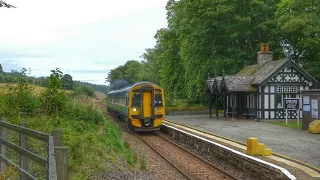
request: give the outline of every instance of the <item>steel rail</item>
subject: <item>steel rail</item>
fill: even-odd
[[[187,152],[193,156],[199,159],[215,169],[219,170],[220,172],[224,174],[228,177],[236,180],[238,180],[240,179],[236,177],[227,172],[222,169],[211,163],[205,159],[183,147],[177,144],[171,140],[167,138],[166,138],[158,133],[156,133],[158,136],[166,140],[175,145],[181,149]]]
[[[171,161],[167,158],[160,152],[149,143],[145,140],[139,135],[136,132],[135,134],[136,136],[146,144],[157,153],[164,159],[172,166],[182,174],[186,179],[190,180],[194,179],[192,178],[177,166]]]
[[[145,140],[138,134],[129,129],[126,129],[131,132],[141,140],[153,150],[158,154],[172,166],[182,174],[185,178],[189,180],[193,180],[194,178],[191,177],[182,170],[171,161],[167,158],[160,152],[149,143]],[[227,176],[232,179],[239,180],[239,178],[237,178],[230,174],[224,171],[220,168],[219,168],[206,160],[193,153],[170,140],[166,138],[165,138],[157,133],[153,133],[156,135],[162,138],[187,152],[195,157],[208,164],[208,165],[221,172]],[[118,120],[117,123],[122,124]],[[111,115],[112,118],[116,118],[115,117]],[[106,105],[101,105],[104,106]]]

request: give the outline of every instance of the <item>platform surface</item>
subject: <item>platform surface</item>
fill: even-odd
[[[210,118],[209,115],[175,115],[171,116],[167,115],[165,119],[182,124],[219,135],[224,137],[233,139],[245,143],[248,137],[257,137],[261,143],[265,143],[266,147],[272,149],[272,152],[281,154],[302,162],[319,169],[320,167],[320,134],[312,134],[307,132],[307,130],[300,130],[283,126],[270,124],[262,121],[258,122],[251,120],[238,120],[232,121],[229,119],[224,120],[222,119]]]

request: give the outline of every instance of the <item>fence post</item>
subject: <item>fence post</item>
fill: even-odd
[[[28,136],[20,132],[19,135],[20,133],[20,144],[21,148],[22,148],[27,150],[28,148]],[[20,168],[21,168],[28,172],[28,158],[27,158],[24,156],[20,154]],[[20,125],[23,127],[27,127],[27,123],[23,122]],[[26,179],[22,176],[20,176],[20,180]]]
[[[68,174],[68,147],[61,147],[62,145],[62,131],[60,130],[54,130],[52,131],[54,146],[54,150],[56,162],[57,179],[62,180],[67,180],[69,179]]]
[[[0,144],[1,146],[1,155],[6,158],[8,158],[8,147],[2,144]],[[3,127],[0,127],[1,134],[0,134],[3,139],[7,140],[7,129]],[[7,168],[7,164],[6,163],[1,161],[0,166],[1,166],[1,170],[3,171]],[[8,119],[3,117],[2,116],[2,121],[7,122],[8,122]]]

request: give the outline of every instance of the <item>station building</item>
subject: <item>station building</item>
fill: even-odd
[[[216,76],[208,79],[206,83],[210,101],[210,113],[211,111],[211,99],[216,98],[214,99],[223,99],[224,109],[224,116],[240,117],[245,116],[258,119],[282,119],[286,118],[286,112],[284,108],[284,98],[300,98],[300,113],[297,111],[288,111],[288,119],[297,119],[299,114],[302,119],[302,113],[301,90],[315,89],[319,87],[319,82],[317,81],[294,62],[290,58],[278,60],[273,60],[273,54],[269,49],[269,44],[264,43],[260,45],[262,50],[257,53],[257,64],[246,66],[235,75],[230,75]],[[218,110],[216,110],[216,116],[218,116]],[[218,101],[216,100],[216,108]]]

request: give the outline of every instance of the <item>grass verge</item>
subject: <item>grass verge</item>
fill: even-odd
[[[270,122],[268,123],[282,126],[293,128],[302,130],[300,129],[302,129],[302,122],[299,122],[299,126],[297,123],[298,122],[288,121],[288,124],[285,123],[287,122],[279,121],[273,121],[275,122]]]
[[[93,99],[86,96],[78,96],[68,103],[68,111],[62,115],[58,116],[49,116],[40,114],[36,116],[16,117],[9,117],[9,122],[17,125],[22,122],[26,122],[29,128],[50,134],[51,134],[53,130],[61,129],[63,134],[62,145],[69,147],[69,169],[70,179],[88,179],[92,176],[101,172],[106,172],[114,170],[123,166],[124,165],[118,163],[124,161],[131,169],[135,166],[137,159],[135,152],[122,139],[121,130],[117,127],[108,119],[107,119],[102,110],[98,105],[94,103]],[[44,155],[47,153],[42,143],[30,138],[30,150],[36,153]],[[37,174],[40,179],[44,177],[43,174],[39,174],[39,169],[35,167],[31,168],[31,172]]]

